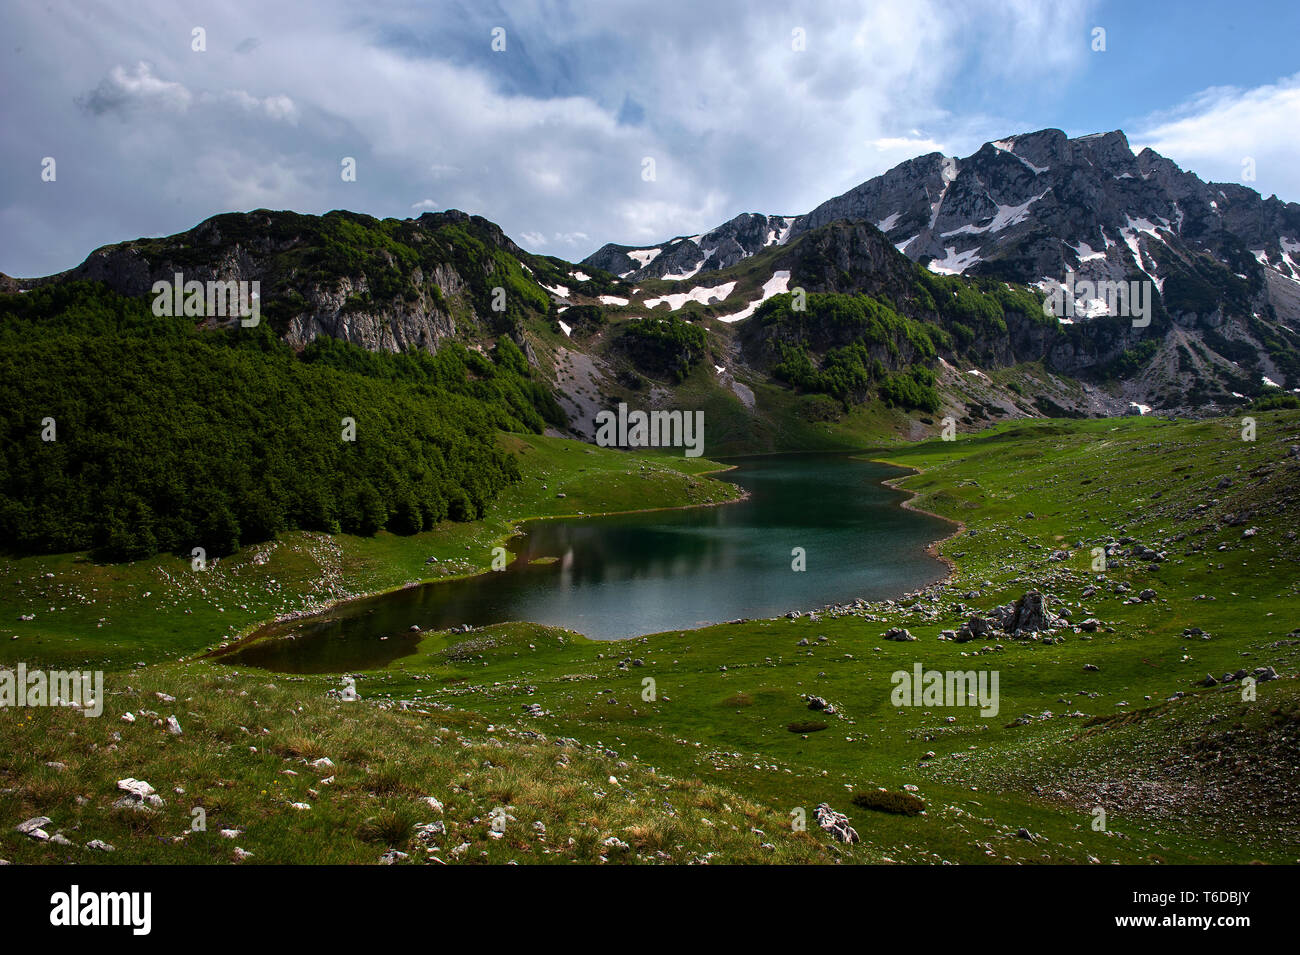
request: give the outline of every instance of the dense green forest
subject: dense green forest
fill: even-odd
[[[147,299],[126,298],[92,283],[68,283],[0,297],[0,540],[17,552],[93,551],[102,559],[136,559],[161,551],[184,553],[201,546],[214,556],[293,528],[372,534],[382,528],[412,534],[443,520],[474,520],[518,473],[514,462],[494,441],[499,430],[536,432],[565,418],[546,386],[532,378],[520,348],[504,334],[490,356],[450,343],[436,353],[376,354],[333,339],[318,339],[298,356],[267,327],[196,331],[188,320],[153,317]]]
[[[703,328],[675,316],[665,318],[653,317],[631,320],[624,325],[618,344],[631,358],[638,368],[652,374],[667,376],[679,382],[685,379],[693,367],[707,354],[708,338]]]
[[[815,293],[807,296],[804,310],[795,309],[792,295],[785,293],[765,301],[756,312],[752,334],[765,335],[772,343],[776,360],[771,369],[773,375],[803,391],[831,395],[848,405],[865,400],[874,392],[889,405],[932,411],[940,406],[930,367],[940,349],[952,350],[951,334],[939,326],[898,315],[890,306],[868,296],[837,293]],[[814,353],[820,353],[820,362],[814,360]]]
[[[887,297],[837,292],[808,294],[800,309],[791,293],[782,293],[764,301],[741,334],[751,356],[767,364],[773,376],[804,392],[824,394],[840,400],[846,408],[876,397],[892,406],[934,412],[941,406],[932,368],[940,354],[966,358],[979,340],[1007,335],[1006,315],[1016,312],[1039,324],[1055,326],[1055,319],[1043,315],[1040,299],[1030,290],[989,279],[968,280],[917,269],[909,297],[897,304]]]

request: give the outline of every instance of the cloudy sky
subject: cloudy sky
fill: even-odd
[[[1051,126],[1073,135],[1121,128],[1136,148],[1149,145],[1205,178],[1240,182],[1245,157],[1254,158],[1259,191],[1300,202],[1300,57],[1296,52],[1300,5],[1291,0],[1224,3],[1085,0],[861,0],[857,2],[733,0],[425,0],[421,2],[233,2],[6,0],[0,12],[5,119],[0,141],[0,272],[26,277],[69,269],[102,243],[182,231],[215,213],[264,207],[316,213],[344,207],[384,218],[455,207],[494,219],[525,248],[577,260],[609,241],[636,244],[702,231],[745,211],[796,215],[911,156],[935,150],[966,156],[987,140]],[[356,182],[340,176],[343,157],[356,159]],[[43,181],[46,157],[54,158],[55,181]]]

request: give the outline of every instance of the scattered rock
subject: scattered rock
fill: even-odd
[[[332,698],[347,702],[353,702],[358,701],[360,697],[355,685],[355,678],[351,676],[344,676],[341,681],[343,685],[339,688],[329,690],[327,695]]]
[[[432,822],[417,825],[414,830],[414,840],[417,845],[427,848],[436,844],[437,840],[446,834],[445,824],[441,821],[436,820]]]
[[[838,841],[851,844],[859,842],[859,835],[851,826],[847,817],[843,814],[835,811],[827,803],[822,803],[815,809],[815,816],[819,826]]]
[[[138,780],[132,777],[128,777],[118,781],[117,784],[118,789],[131,794],[141,800],[150,795],[155,794],[155,789],[148,783],[142,780]]]
[[[28,836],[39,841],[44,841],[50,838],[45,831],[44,827],[49,825],[52,821],[49,817],[39,816],[28,819],[15,827],[15,831]]]

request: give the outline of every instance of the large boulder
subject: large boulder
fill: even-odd
[[[958,631],[953,639],[957,642],[967,642],[988,637],[993,631],[993,626],[988,619],[978,615],[971,615]]]
[[[1048,598],[1038,590],[1031,590],[1025,594],[1016,602],[1013,616],[1006,628],[1007,632],[1014,634],[1033,633],[1050,630],[1056,620],[1048,609]]]
[[[847,843],[856,843],[860,840],[858,833],[851,826],[847,817],[841,813],[835,811],[828,804],[822,803],[816,808],[815,814],[818,825],[836,840]]]

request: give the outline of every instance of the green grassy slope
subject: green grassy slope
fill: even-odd
[[[1293,413],[1260,416],[1258,442],[1243,444],[1232,421],[1172,424],[1148,420],[1036,423],[890,451],[890,460],[927,469],[903,484],[922,491],[920,505],[964,521],[970,530],[940,548],[958,564],[953,584],[917,600],[839,616],[749,622],[607,646],[574,640],[548,648],[499,628],[467,659],[456,636],[429,636],[419,654],[370,677],[377,692],[446,703],[506,720],[534,701],[552,715],[534,722],[549,731],[612,744],[652,764],[718,781],[786,812],[827,801],[849,814],[865,840],[853,858],[919,861],[1294,861],[1300,854],[1300,828],[1275,794],[1294,790],[1297,770],[1277,741],[1295,732],[1297,656],[1294,616],[1297,550],[1285,513],[1298,481],[1300,461],[1288,456],[1300,419]],[[1054,608],[1104,622],[1096,635],[1064,630],[1064,641],[941,642],[937,636],[965,619],[959,607],[986,610],[1033,587],[1049,593]],[[920,661],[926,669],[998,670],[1002,710],[991,719],[965,708],[898,709],[890,703],[890,674]],[[916,786],[929,807],[925,816],[903,818],[857,809],[848,801],[859,790]],[[1104,575],[1091,571],[1091,542],[1108,535],[1133,537],[1168,554],[1159,565],[1114,558]],[[1288,678],[1258,685],[1259,704],[1242,704],[1237,687],[1200,689],[1195,680],[1266,664]],[[1133,730],[1111,718],[1151,710],[1171,714],[1144,718],[1146,746],[1132,746]],[[1232,831],[1215,825],[1225,812],[1204,794],[1234,791]],[[1179,756],[1187,749],[1223,753],[1222,761],[1189,768]],[[823,696],[840,710],[830,719],[807,710],[800,696]],[[1251,750],[1229,730],[1242,720],[1268,741]],[[898,644],[880,638],[889,625],[908,626],[919,642]],[[1225,765],[1258,757],[1253,776],[1230,776]],[[829,724],[823,732],[791,733],[787,725],[812,719]],[[1084,542],[1063,562],[1047,562],[1052,551]],[[1091,829],[1098,806],[1108,813],[1107,832]],[[1148,586],[1158,594],[1151,602],[1125,603]],[[642,699],[645,678],[654,678],[658,700]],[[1268,840],[1238,838],[1251,827],[1273,834]],[[1192,625],[1209,632],[1210,640],[1183,638]],[[1136,795],[1122,788],[1145,777],[1151,785]],[[1252,511],[1247,524],[1230,526],[1228,517]]]
[[[1300,479],[1300,412],[1259,413],[1257,441],[1241,442],[1238,421],[1040,421],[871,453],[923,471],[903,480],[920,506],[963,522],[966,530],[939,545],[956,568],[952,581],[907,598],[787,619],[751,621],[609,644],[530,624],[504,624],[464,634],[429,633],[417,654],[357,679],[364,702],[340,705],[324,697],[336,678],[237,672],[206,662],[158,666],[110,679],[106,720],[42,711],[0,713],[3,750],[22,754],[0,783],[0,816],[16,821],[41,812],[60,827],[117,844],[124,860],[225,861],[232,844],[214,835],[158,842],[185,829],[190,797],[168,791],[216,793],[225,803],[220,825],[246,829],[236,843],[262,861],[367,861],[389,846],[425,855],[400,818],[426,821],[421,796],[438,795],[455,836],[439,842],[442,861],[582,859],[717,860],[1124,863],[1293,862],[1300,860],[1295,742],[1300,724],[1300,622],[1294,618],[1300,556],[1291,515]],[[962,644],[939,640],[939,633],[1035,587],[1047,593],[1052,610],[1100,620],[1096,633],[1059,629],[1051,641],[997,637]],[[998,672],[1001,710],[990,717],[971,707],[894,706],[890,674],[923,667]],[[534,469],[513,506],[594,508],[568,455],[605,460],[576,445],[530,438],[520,466]],[[169,802],[158,832],[110,808],[117,774],[148,779]],[[91,852],[35,844],[11,832],[0,835],[0,855],[18,861],[101,860]],[[916,792],[926,811],[907,817],[859,807],[852,797],[880,790]],[[847,814],[863,840],[854,846],[833,845],[812,820],[821,801]],[[1236,684],[1197,687],[1204,675],[1273,666],[1282,679],[1259,684],[1251,702]],[[186,735],[173,738],[147,718],[122,729],[120,711],[143,707],[180,718]],[[337,789],[322,788],[301,760],[324,755],[338,764]],[[1110,537],[1124,541],[1104,572],[1092,570],[1091,548]],[[484,824],[493,807],[516,817],[500,840]],[[584,747],[566,768],[555,765],[558,737]],[[560,835],[543,855],[531,833],[534,820]],[[666,500],[704,478],[663,478]],[[612,857],[599,844],[611,834],[633,847]],[[808,710],[804,693],[833,703],[835,715]],[[917,642],[885,641],[890,626],[907,626]],[[1139,544],[1165,555],[1156,561],[1129,553]],[[812,834],[790,830],[802,810]],[[550,497],[568,481],[578,482],[565,500]]]

